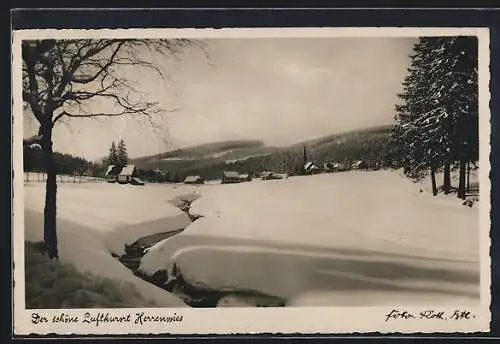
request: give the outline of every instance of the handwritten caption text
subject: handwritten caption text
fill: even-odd
[[[103,324],[116,324],[123,323],[139,325],[144,325],[148,323],[174,323],[183,321],[183,316],[176,313],[167,315],[161,314],[149,314],[145,312],[130,313],[117,315],[109,312],[99,312],[95,313],[89,312],[85,312],[82,316],[76,315],[72,315],[61,312],[60,314],[52,316],[45,316],[37,312],[31,313],[31,323],[37,325],[47,323],[53,323],[76,324],[76,323],[87,324],[98,327]]]

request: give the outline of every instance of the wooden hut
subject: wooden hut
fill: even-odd
[[[234,183],[238,183],[241,181],[239,173],[234,171],[225,171],[223,172],[222,181],[221,179],[222,184]]]
[[[261,174],[261,179],[264,180],[271,180],[282,179],[282,177],[281,176],[277,174],[272,172],[266,171]]]
[[[188,176],[184,179],[184,183],[187,184],[204,184],[204,183],[203,179],[199,176]]]
[[[248,174],[241,174],[239,177],[241,182],[248,182],[252,180],[252,177]]]
[[[304,170],[306,174],[316,174],[321,172],[321,170],[315,163],[311,162],[307,162],[304,166]]]
[[[121,184],[126,184],[132,182],[132,179],[137,177],[137,171],[135,165],[125,165],[121,170],[118,176],[118,182]]]
[[[355,169],[367,169],[368,167],[367,162],[363,160],[359,160],[354,163],[353,162],[352,168]]]
[[[325,172],[333,172],[335,171],[334,166],[335,165],[331,162],[326,162],[323,164],[323,168]]]

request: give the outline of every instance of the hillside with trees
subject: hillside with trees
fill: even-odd
[[[191,160],[217,157],[220,156],[224,156],[224,158],[234,158],[241,156],[247,152],[258,152],[272,150],[272,147],[265,147],[262,141],[256,140],[232,140],[228,141],[214,142],[169,151],[159,154],[138,158],[134,160],[138,163],[156,162],[158,159],[177,160]]]
[[[192,147],[165,153],[156,156],[140,158],[130,160],[145,173],[152,174],[153,169],[161,169],[167,176],[167,181],[181,181],[188,175],[199,175],[208,180],[220,178],[224,170],[234,170],[243,173],[254,173],[269,170],[281,173],[293,172],[303,161],[303,148],[306,147],[308,158],[318,164],[329,161],[335,161],[349,165],[357,160],[365,160],[369,166],[390,166],[390,161],[387,160],[387,153],[390,148],[390,134],[393,126],[382,126],[373,128],[352,131],[328,136],[302,142],[286,147],[269,147],[258,141],[230,141]]]

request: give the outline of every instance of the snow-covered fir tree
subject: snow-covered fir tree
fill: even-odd
[[[414,54],[410,56],[411,62],[408,74],[403,83],[403,90],[399,96],[401,102],[396,105],[397,114],[395,118],[397,123],[393,131],[393,144],[397,148],[396,155],[407,176],[417,181],[430,173],[434,194],[438,193],[434,173],[442,167],[445,173],[443,188],[447,192],[450,188],[450,169],[458,160],[460,167],[459,197],[464,197],[465,187],[465,164],[469,161],[477,161],[478,134],[477,129],[477,41],[475,37],[422,37],[414,47]]]
[[[116,146],[114,141],[113,141],[110,148],[108,156],[106,159],[106,164],[111,165],[117,165],[118,161],[117,147]]]
[[[128,163],[128,155],[127,151],[126,146],[123,140],[120,140],[117,147],[117,165],[122,166],[122,167],[127,165]]]

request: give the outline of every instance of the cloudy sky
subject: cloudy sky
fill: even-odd
[[[288,145],[304,140],[349,130],[392,123],[395,103],[408,67],[412,47],[416,40],[409,38],[250,38],[246,39],[214,39],[206,41],[207,58],[201,50],[194,48],[186,50],[179,60],[157,60],[158,64],[169,73],[168,81],[138,70],[132,77],[166,108],[176,108],[180,110],[155,118],[156,127],[152,129],[146,122],[128,117],[116,119],[75,119],[57,124],[54,135],[55,149],[94,160],[104,156],[113,140],[124,139],[131,157],[155,154],[169,149],[217,141],[237,139],[259,139],[270,145]],[[29,115],[24,118],[25,137],[35,130],[36,125]]]

